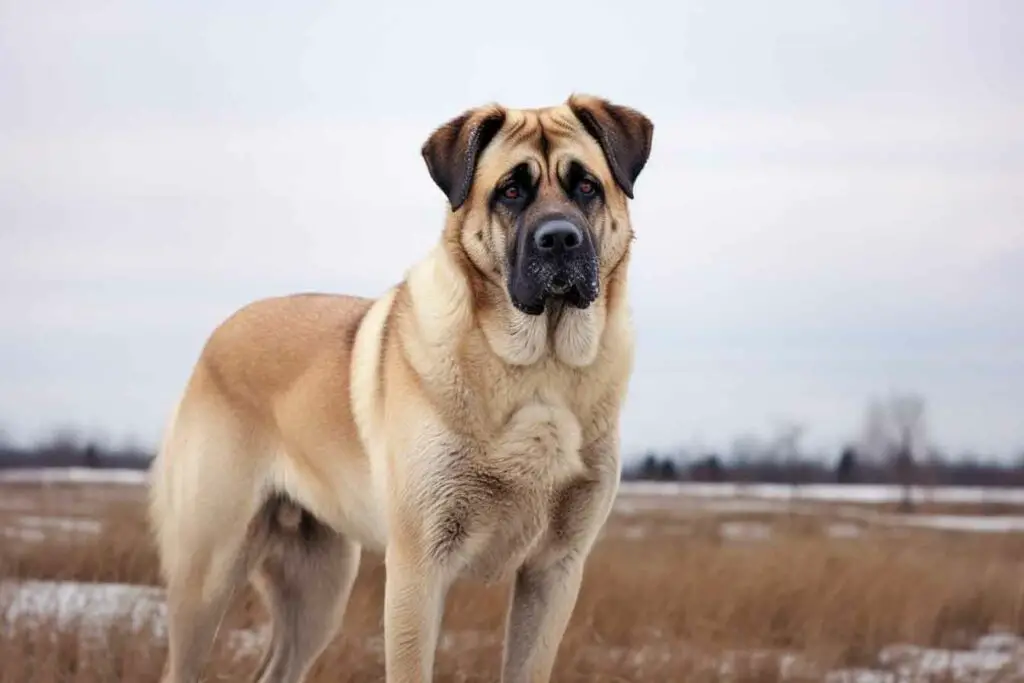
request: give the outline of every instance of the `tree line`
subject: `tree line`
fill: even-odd
[[[147,469],[154,454],[143,448],[132,446],[115,447],[77,436],[73,433],[61,431],[44,440],[29,446],[19,446],[0,438],[0,468],[74,467],[120,469]]]
[[[800,443],[806,429],[797,421],[788,421],[777,425],[774,434],[764,439],[748,436],[737,439],[729,453],[701,453],[682,450],[672,453],[648,452],[623,471],[623,479],[643,480],[786,484],[795,486],[820,483],[898,485],[904,489],[904,504],[910,506],[912,487],[925,486],[965,486],[1010,487],[1024,486],[1024,449],[1014,461],[1008,462],[969,453],[951,456],[932,444],[928,435],[925,400],[919,394],[895,393],[868,401],[860,431],[837,453],[812,457],[804,453]]]
[[[670,453],[649,452],[623,466],[623,479],[645,481],[687,481],[709,483],[755,483],[782,484],[795,486],[813,484],[876,484],[910,486],[1024,487],[1024,454],[1012,462],[1001,462],[994,459],[984,459],[968,454],[949,460],[937,455],[922,463],[911,462],[900,465],[866,458],[851,445],[829,458],[780,460],[770,454],[749,458],[738,457],[733,454],[694,454],[682,450]]]

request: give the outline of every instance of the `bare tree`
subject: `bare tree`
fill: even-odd
[[[836,467],[836,482],[842,484],[847,484],[851,483],[855,480],[858,463],[858,458],[857,449],[851,445],[847,445],[843,449]]]
[[[756,470],[758,463],[765,458],[765,447],[761,439],[753,434],[746,433],[740,435],[734,439],[731,445],[730,457],[737,473],[737,482],[741,491],[746,487],[750,480],[756,479]]]
[[[917,462],[926,454],[927,438],[925,415],[925,401],[920,395],[913,393],[896,393],[883,400],[871,400],[866,413],[861,445],[864,452],[890,467],[903,491],[901,508],[908,512],[913,506],[912,490],[916,479]]]
[[[794,421],[786,420],[778,423],[772,443],[772,449],[790,479],[791,495],[795,498],[799,491],[800,479],[802,475],[801,468],[802,462],[800,444],[805,432],[805,427]]]

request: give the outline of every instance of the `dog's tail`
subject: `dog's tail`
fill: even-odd
[[[204,553],[228,535],[247,525],[261,502],[260,472],[261,452],[254,428],[218,389],[200,362],[170,417],[158,452],[151,465],[148,510],[149,522],[159,555],[162,576],[167,582],[193,562],[192,555]]]
[[[167,422],[157,454],[151,462],[149,476],[148,517],[149,524],[158,551],[161,572],[166,581],[170,570],[174,544],[170,542],[170,529],[180,514],[180,497],[175,495],[179,487],[177,454],[182,448],[186,435],[182,433],[179,418],[184,397],[182,396],[174,406]]]

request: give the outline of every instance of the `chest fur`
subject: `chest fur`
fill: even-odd
[[[489,581],[503,579],[544,543],[559,492],[585,471],[580,455],[581,433],[579,422],[568,409],[542,403],[529,403],[515,412],[500,432],[485,441],[465,438],[433,462],[424,483],[431,496],[424,522],[425,542],[429,553],[456,572]]]

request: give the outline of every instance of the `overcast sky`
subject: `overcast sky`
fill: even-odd
[[[926,395],[931,437],[940,446],[1010,455],[1024,446],[1024,4],[983,0],[703,2],[478,3],[204,2],[0,1],[0,426],[16,439],[34,439],[56,425],[153,445],[207,335],[229,312],[255,298],[301,290],[381,293],[437,240],[446,208],[418,153],[430,129],[468,107],[494,100],[517,107],[561,102],[572,90],[602,95],[641,109],[656,122],[654,153],[636,188],[631,293],[639,339],[638,361],[623,423],[626,451],[694,444],[725,448],[740,433],[769,435],[779,419],[805,423],[808,447],[832,449],[857,432],[869,396],[910,389]]]

